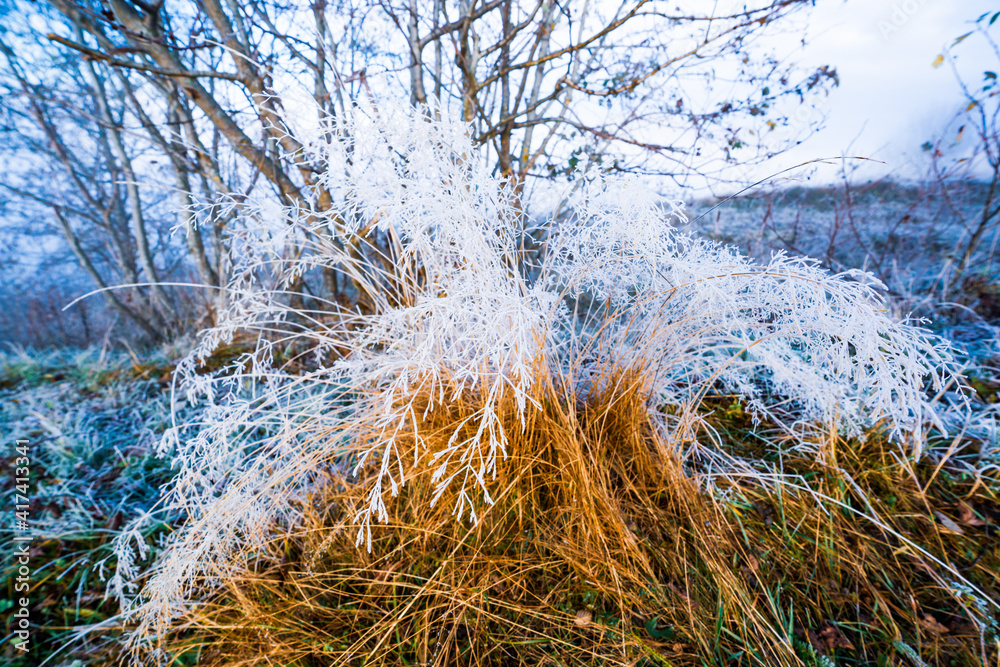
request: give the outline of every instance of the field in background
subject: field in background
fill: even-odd
[[[843,183],[824,187],[795,187],[779,190],[750,192],[729,201],[720,198],[698,201],[689,206],[689,224],[683,229],[738,248],[752,256],[765,260],[777,251],[814,258],[834,273],[860,269],[873,273],[884,285],[896,316],[925,319],[925,325],[954,342],[975,367],[970,373],[991,384],[1000,370],[1000,218],[989,221],[973,241],[987,204],[996,205],[995,193],[989,200],[988,184],[972,181],[906,185],[887,180],[858,184]],[[967,254],[962,272],[957,271]]]
[[[988,186],[979,182],[957,182],[917,185],[880,181],[873,183],[751,191],[727,202],[720,199],[694,201],[687,206],[691,222],[683,229],[722,243],[735,245],[751,255],[765,260],[776,250],[815,258],[834,271],[861,269],[874,273],[886,286],[898,314],[929,318],[933,328],[960,342],[982,344],[976,354],[990,354],[1000,320],[1000,226],[994,220],[977,239],[961,277],[955,272],[981,219]],[[62,307],[94,287],[72,262],[55,273],[49,271],[36,276],[6,276],[0,283],[0,341],[28,348],[54,349],[109,344],[142,345],[142,333],[108,309],[97,294],[64,311]],[[201,295],[192,290],[187,298],[200,303]],[[187,283],[195,280],[188,275],[177,279]],[[196,311],[199,305],[184,304],[187,310]]]
[[[734,244],[755,257],[765,258],[777,250],[814,258],[835,272],[859,269],[871,272],[884,283],[900,311],[917,310],[917,314],[942,320],[992,323],[1000,319],[1000,302],[996,282],[1000,269],[1000,225],[992,220],[969,247],[981,220],[989,186],[979,182],[953,182],[922,185],[905,185],[886,180],[862,184],[843,184],[824,187],[794,187],[781,190],[750,192],[729,201],[719,199],[695,202],[689,209],[691,221],[686,229],[727,244]],[[967,251],[969,255],[962,276],[956,271]],[[963,314],[952,312],[959,303],[972,310]]]

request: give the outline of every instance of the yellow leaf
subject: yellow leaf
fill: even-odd
[[[966,110],[969,111],[973,109],[977,104],[977,101],[973,100],[968,105]]]
[[[71,608],[65,608],[63,611],[64,614],[69,615],[78,614],[78,618],[90,618],[100,613],[92,609],[84,608],[77,609]]]
[[[932,67],[937,68],[943,63],[944,59],[943,55],[938,55],[933,62]]]

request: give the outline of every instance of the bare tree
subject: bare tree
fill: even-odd
[[[796,79],[794,69],[762,56],[751,56],[751,43],[767,26],[807,3],[781,1],[749,4],[727,14],[700,3],[665,4],[647,1],[561,3],[538,0],[528,2],[463,0],[455,6],[439,0],[429,2],[380,0],[380,5],[405,42],[411,102],[427,102],[427,81],[432,84],[431,96],[443,105],[459,104],[463,118],[475,124],[477,142],[491,146],[499,172],[522,188],[529,177],[569,176],[589,168],[664,174],[685,182],[693,174],[710,175],[719,167],[708,162],[751,142],[756,121],[765,129],[788,120],[775,113],[774,100],[789,95],[801,96],[818,85],[836,82],[836,72],[827,66]],[[706,103],[697,102],[707,88],[728,89]],[[745,133],[733,128],[738,118],[746,128]],[[743,152],[739,159],[752,159],[753,153]]]
[[[33,205],[30,215],[50,220],[50,228],[59,232],[83,269],[103,292],[109,304],[140,326],[151,339],[160,340],[176,329],[178,314],[175,302],[162,286],[146,219],[155,209],[153,202],[139,194],[130,150],[123,136],[121,119],[115,117],[108,102],[107,87],[90,62],[78,65],[68,61],[59,73],[71,90],[63,90],[32,77],[13,48],[0,38],[0,53],[6,61],[5,102],[3,107],[11,149],[32,153],[40,169],[8,170],[0,184],[11,194]],[[149,288],[117,292],[106,289],[115,284],[136,285],[141,282],[151,284]],[[166,235],[162,225],[157,225],[157,238]],[[37,219],[25,223],[37,225]]]
[[[767,130],[787,121],[778,111],[783,96],[802,102],[810,92],[836,82],[836,72],[827,66],[808,73],[785,65],[752,47],[769,26],[810,3],[805,0],[760,0],[727,13],[692,2],[667,5],[649,0],[563,2],[547,0],[316,0],[307,10],[275,0],[206,0],[170,4],[140,0],[47,0],[58,14],[46,36],[66,54],[74,55],[82,82],[96,104],[81,116],[100,132],[118,201],[113,209],[135,245],[122,249],[122,281],[161,283],[155,252],[148,242],[141,175],[129,153],[129,141],[166,157],[189,259],[201,283],[220,289],[228,280],[223,238],[244,197],[274,195],[284,204],[324,213],[336,206],[319,154],[299,139],[302,128],[340,115],[362,95],[375,96],[401,86],[415,105],[427,105],[428,113],[458,113],[472,126],[476,143],[489,148],[496,169],[522,197],[535,179],[570,180],[591,169],[667,175],[684,184],[694,175],[711,179],[729,162],[767,156]],[[333,237],[351,253],[369,255],[373,262],[392,261],[389,240],[350,231],[371,229],[368,221],[334,219]],[[310,294],[364,300],[364,287],[326,267],[317,286],[311,276],[295,276],[289,290],[294,301]],[[146,289],[152,310],[160,320],[175,319],[175,307],[164,287]],[[24,96],[38,101],[47,94],[25,74],[21,85]],[[111,244],[124,238],[119,222],[107,229]],[[43,114],[33,116],[39,128],[60,132]],[[303,88],[316,114],[301,114]],[[291,257],[302,251],[300,238],[287,250]],[[48,141],[58,158],[58,135]]]

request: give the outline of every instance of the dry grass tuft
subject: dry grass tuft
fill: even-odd
[[[313,208],[244,201],[231,245],[235,271],[228,308],[176,368],[180,391],[203,412],[168,429],[157,452],[172,458],[178,474],[161,499],[162,510],[184,518],[151,562],[139,515],[115,538],[116,571],[109,583],[130,623],[129,648],[159,644],[178,659],[241,664],[638,664],[828,664],[830,660],[920,660],[933,634],[954,635],[956,645],[932,651],[984,661],[995,640],[995,581],[977,569],[995,556],[966,557],[940,531],[960,532],[933,490],[955,483],[925,433],[968,416],[955,388],[960,368],[946,341],[889,314],[877,282],[863,272],[827,273],[812,260],[777,255],[765,264],[677,231],[684,210],[629,179],[587,181],[536,228],[513,192],[478,155],[465,125],[403,107],[376,105],[324,125],[325,177],[342,184],[337,201]],[[359,306],[289,297],[301,280],[322,275],[350,278]],[[199,373],[217,348],[242,336],[255,341],[253,349],[215,372]],[[997,466],[982,456],[972,470],[980,483]],[[962,490],[968,502],[996,485]],[[873,429],[866,445],[843,441]]]
[[[378,469],[363,468],[356,480],[336,477],[303,502],[299,525],[283,527],[246,570],[233,575],[218,592],[194,607],[163,646],[179,661],[210,665],[669,665],[918,664],[994,664],[998,659],[997,627],[988,600],[1000,600],[1000,549],[995,542],[998,480],[962,480],[932,463],[900,462],[898,448],[873,435],[864,444],[831,435],[820,447],[822,457],[779,455],[736,405],[720,399],[707,422],[719,434],[724,456],[780,461],[784,475],[715,478],[711,470],[681,459],[682,444],[666,440],[651,421],[641,372],[607,378],[585,399],[558,377],[536,385],[524,429],[512,400],[500,410],[509,446],[477,525],[454,521],[455,499],[446,495],[430,506],[436,490],[429,466],[419,464],[390,507],[391,523],[374,532],[371,554],[355,547],[355,517]],[[419,425],[420,451],[441,451],[461,424],[482,407],[468,391],[453,403],[435,404]],[[982,593],[955,583],[962,576]]]

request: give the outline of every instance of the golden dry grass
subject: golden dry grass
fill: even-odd
[[[911,653],[931,665],[998,664],[998,634],[972,595],[953,592],[957,574],[1000,601],[1000,548],[996,542],[997,480],[956,477],[946,466],[900,462],[897,448],[874,435],[863,444],[829,435],[819,456],[782,456],[785,479],[778,484],[764,475],[718,479],[709,493],[710,471],[680,460],[681,443],[669,442],[651,423],[640,374],[624,374],[597,384],[608,388],[583,400],[556,379],[534,389],[536,402],[523,431],[514,405],[507,406],[508,454],[492,487],[493,507],[483,506],[477,526],[453,520],[447,495],[430,508],[434,489],[430,469],[414,475],[390,505],[391,523],[374,530],[372,554],[355,547],[352,520],[368,486],[364,469],[356,480],[336,478],[304,503],[301,524],[279,529],[267,552],[254,555],[252,568],[232,577],[183,621],[182,630],[165,639],[164,647],[179,663],[213,665],[772,665],[827,664],[918,665]],[[777,457],[773,441],[724,401],[709,419],[728,454],[764,461]],[[430,452],[443,446],[459,424],[479,407],[467,392],[461,400],[429,412],[419,428]]]

